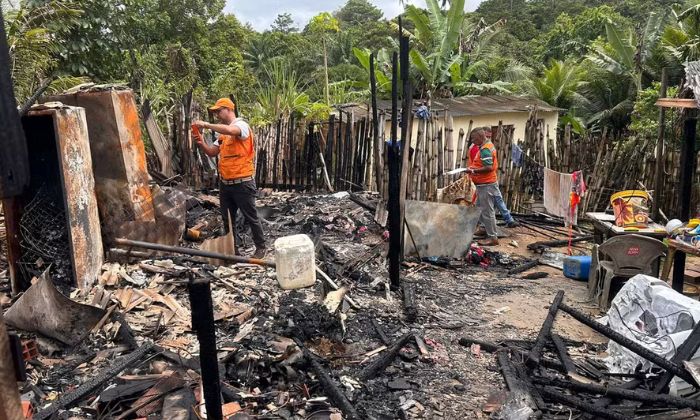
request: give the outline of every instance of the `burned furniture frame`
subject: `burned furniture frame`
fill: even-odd
[[[700,411],[700,403],[696,399],[665,395],[672,378],[677,376],[698,389],[698,384],[682,364],[688,360],[700,349],[700,322],[696,323],[690,334],[669,361],[607,326],[599,323],[578,310],[564,303],[564,291],[559,291],[555,297],[537,337],[529,351],[514,345],[501,345],[471,338],[462,338],[459,342],[462,346],[480,345],[485,351],[497,353],[499,365],[513,398],[518,399],[539,415],[547,407],[543,399],[575,408],[590,415],[610,419],[630,418],[625,414],[607,407],[616,399],[648,404],[661,404],[671,407],[691,409]],[[639,388],[645,382],[631,375],[634,379],[618,385],[590,383],[577,372],[580,368],[570,357],[564,339],[552,332],[554,321],[560,311],[565,313],[630,351],[653,363],[665,371],[656,377],[647,389]],[[553,349],[561,362],[543,357],[544,348],[548,346]],[[593,402],[583,397],[599,395]],[[574,391],[575,395],[568,395],[558,390]],[[549,369],[559,373],[557,377],[544,370]],[[523,362],[519,364],[515,358]]]
[[[29,285],[29,279],[20,272],[20,262],[26,250],[22,243],[26,235],[22,230],[22,217],[31,201],[36,198],[43,186],[47,185],[61,194],[56,206],[61,206],[65,216],[63,227],[67,230],[66,253],[70,261],[72,284],[80,288],[89,288],[96,281],[103,262],[103,246],[92,172],[92,162],[84,109],[54,104],[34,107],[22,119],[29,156],[30,182],[22,194],[2,201],[5,211],[8,251],[12,290],[15,295]],[[55,222],[61,224],[60,215]]]

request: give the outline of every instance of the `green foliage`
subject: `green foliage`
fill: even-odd
[[[541,76],[537,76],[530,79],[525,85],[525,91],[532,96],[540,99],[553,106],[568,109],[584,104],[585,100],[579,93],[585,82],[585,71],[583,67],[574,62],[564,62],[556,60],[552,60]]]
[[[660,96],[660,82],[654,82],[653,85],[643,90],[639,91],[635,102],[631,119],[630,130],[642,138],[657,138],[659,127],[658,123],[659,119],[659,108],[656,103]],[[672,86],[667,89],[666,97],[675,97],[678,92],[678,88]],[[668,123],[665,134],[669,139],[672,134],[672,125]]]
[[[343,30],[354,27],[361,26],[367,22],[378,21],[383,20],[383,12],[367,0],[348,0],[348,2],[339,10],[335,13],[335,18],[339,21],[340,25]]]
[[[294,22],[292,17],[290,13],[283,13],[278,15],[273,23],[271,28],[273,32],[281,32],[287,34],[297,32],[298,28],[294,26]]]
[[[611,23],[615,26],[620,27],[631,25],[629,21],[608,5],[605,5],[584,10],[581,14],[573,17],[566,13],[563,13],[557,17],[551,30],[535,41],[538,58],[545,62],[553,58],[558,60],[579,57],[588,53],[590,43],[600,37],[606,37],[606,23]]]

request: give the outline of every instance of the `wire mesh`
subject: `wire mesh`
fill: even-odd
[[[20,269],[26,281],[40,274],[47,266],[52,266],[52,277],[57,278],[70,279],[71,263],[68,230],[62,194],[57,187],[49,186],[45,184],[37,192],[34,197],[25,207],[20,221],[21,249],[21,257],[19,261]]]

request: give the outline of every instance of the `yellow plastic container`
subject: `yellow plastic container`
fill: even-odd
[[[694,218],[692,219],[690,219],[687,225],[688,228],[693,229],[700,225],[700,219]]]
[[[629,190],[616,193],[612,195],[610,200],[615,216],[615,222],[618,227],[626,227],[647,228],[649,221],[649,209],[648,204],[650,197],[646,191],[638,190]]]

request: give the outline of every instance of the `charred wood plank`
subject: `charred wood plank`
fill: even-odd
[[[526,383],[521,380],[517,372],[517,370],[510,358],[509,352],[498,352],[497,359],[500,369],[508,388],[511,393],[510,398],[514,400],[516,407],[523,407],[523,404],[532,410],[533,414],[538,412],[539,408],[535,398],[531,393]]]
[[[0,12],[0,119],[3,123],[3,128],[0,132],[0,173],[0,198],[8,198],[22,193],[25,187],[29,182],[29,165],[26,141],[17,108],[10,71],[11,68],[4,23],[1,10]]]
[[[512,276],[513,275],[521,273],[537,266],[540,264],[539,260],[532,260],[518,266],[513,268],[514,269],[509,270],[507,274]]]
[[[679,346],[675,354],[671,359],[671,361],[678,364],[690,360],[700,347],[700,323],[696,323],[692,331],[685,341]],[[654,392],[659,393],[663,392],[668,386],[675,375],[671,372],[667,370],[662,376],[654,388]],[[688,382],[696,386],[698,385],[694,382]]]
[[[153,347],[153,343],[146,343],[138,349],[128,355],[117,360],[106,369],[73,391],[62,396],[54,403],[45,409],[38,412],[33,418],[39,420],[43,420],[48,418],[56,413],[60,410],[69,408],[73,405],[92,393],[98,388],[106,383],[124,370],[138,361],[146,355]]]
[[[584,383],[577,381],[568,381],[556,379],[533,378],[532,382],[537,385],[553,387],[572,390],[578,392],[599,395],[607,395],[627,400],[638,401],[648,403],[656,403],[665,404],[680,408],[690,408],[700,411],[700,401],[695,399],[685,398],[678,397],[666,394],[658,394],[654,392],[645,390],[633,390],[625,389],[620,387],[604,386],[593,383]]]
[[[399,353],[402,348],[406,346],[409,341],[415,336],[415,332],[409,332],[402,337],[380,357],[361,371],[359,377],[361,380],[366,381],[375,377],[383,371],[387,367],[388,367]]]
[[[552,327],[558,311],[564,297],[564,291],[560,290],[556,295],[552,304],[549,309],[548,314],[541,328],[535,343],[528,356],[526,363],[528,367],[533,368],[539,364],[542,351],[543,351],[547,338],[550,336]]]
[[[375,318],[371,318],[371,320],[372,324],[376,331],[382,343],[387,346],[391,345],[391,342],[384,330],[378,322],[377,322]]]
[[[325,370],[308,350],[304,350],[305,359],[316,375],[321,385],[323,390],[328,396],[338,407],[348,419],[361,419],[357,411],[347,398],[345,394],[338,387]]]
[[[567,246],[569,242],[574,243],[589,241],[594,239],[594,235],[588,235],[568,240],[570,239],[557,240],[545,241],[541,241],[530,244],[526,247],[530,250],[534,250],[534,251],[547,249],[547,248]]]
[[[207,417],[216,420],[223,420],[221,389],[217,354],[216,337],[211,290],[209,279],[196,278],[191,277],[188,287],[192,316],[192,327],[196,333],[200,349],[200,362]]]
[[[613,411],[598,407],[579,398],[562,394],[549,388],[544,387],[539,389],[540,393],[546,398],[565,405],[576,408],[582,411],[605,419],[614,420],[628,420],[627,416],[617,413]]]
[[[692,377],[684,368],[674,361],[670,361],[655,353],[608,327],[597,322],[578,310],[568,306],[564,303],[560,303],[559,308],[570,316],[631,351],[664,369],[673,373],[689,383],[694,384],[695,382]]]
[[[574,362],[568,352],[568,350],[562,338],[557,334],[551,334],[551,339],[555,347],[558,356],[563,365],[566,370],[568,376],[576,375],[576,366]]]
[[[498,351],[506,351],[510,350],[513,354],[517,355],[524,360],[528,357],[528,353],[522,349],[517,347],[513,347],[505,344],[500,344],[474,338],[468,337],[459,338],[459,344],[465,347],[469,347],[473,344],[476,344],[480,346],[482,350],[490,353],[494,353]],[[548,358],[542,357],[540,360],[540,366],[550,369],[556,370],[563,373],[567,373],[565,367],[560,362]]]
[[[411,323],[415,322],[417,318],[418,313],[418,309],[416,304],[415,291],[415,285],[407,283],[403,285],[403,292],[404,312],[406,316],[407,321]]]

